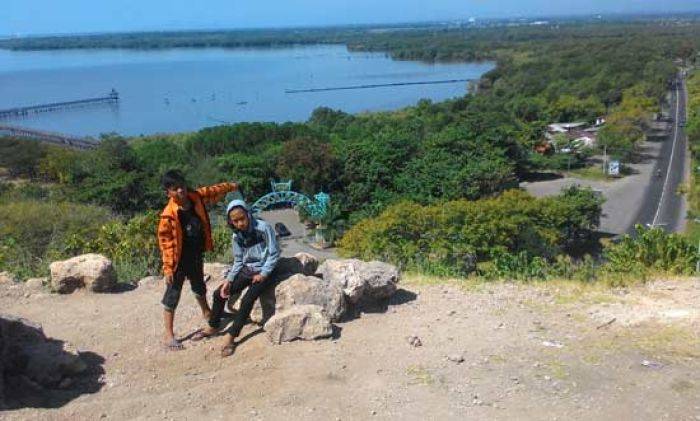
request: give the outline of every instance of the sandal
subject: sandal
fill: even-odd
[[[169,343],[165,343],[163,346],[166,351],[176,351],[183,350],[184,346],[178,340],[174,339],[172,339]]]
[[[227,345],[222,348],[221,351],[221,357],[224,358],[228,357],[234,354],[236,346],[236,344],[230,344],[232,345]]]
[[[195,342],[203,340],[217,335],[219,333],[216,330],[211,333],[207,333],[207,332],[203,330],[198,330],[200,331],[195,332],[191,338],[191,341]]]

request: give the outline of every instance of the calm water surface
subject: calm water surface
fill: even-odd
[[[0,109],[102,96],[114,87],[120,94],[121,100],[117,106],[101,105],[0,120],[0,124],[8,124],[79,135],[95,135],[108,132],[130,135],[192,131],[208,126],[245,121],[305,121],[316,107],[325,106],[351,113],[394,109],[414,104],[423,97],[438,101],[466,94],[466,83],[383,87],[370,89],[288,94],[284,90],[452,79],[475,79],[493,67],[492,63],[433,64],[392,60],[382,53],[351,53],[343,46],[311,46],[279,49],[182,49],[147,51],[125,50],[69,50],[26,52],[0,51]]]

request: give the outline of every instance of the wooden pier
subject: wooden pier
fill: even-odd
[[[97,146],[97,142],[91,139],[51,132],[44,131],[21,127],[5,125],[0,125],[0,135],[5,135],[14,137],[32,139],[57,145],[71,148],[84,150],[91,149]]]
[[[115,104],[119,102],[119,95],[117,91],[113,89],[106,97],[90,98],[86,99],[63,102],[44,104],[0,110],[0,118],[9,118],[25,116],[35,113],[47,112],[99,104]]]

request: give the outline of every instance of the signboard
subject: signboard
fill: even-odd
[[[614,160],[609,162],[608,167],[608,175],[617,176],[621,175],[620,174],[620,162],[616,160]]]

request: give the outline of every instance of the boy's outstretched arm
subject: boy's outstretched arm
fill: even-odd
[[[268,255],[262,266],[261,273],[260,273],[266,280],[275,268],[279,260],[281,252],[279,245],[277,241],[274,229],[268,224],[265,230],[265,239],[267,244],[268,250]]]
[[[202,198],[205,204],[213,204],[218,202],[223,199],[226,194],[238,190],[238,184],[234,182],[230,182],[226,183],[222,183],[200,188],[196,190],[197,192]]]

